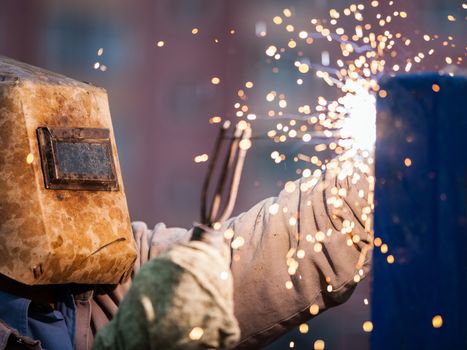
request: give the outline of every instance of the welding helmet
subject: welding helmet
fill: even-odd
[[[136,255],[108,104],[106,90],[0,56],[0,273],[16,281],[30,285],[72,283],[95,284],[112,284],[124,281],[130,274]]]

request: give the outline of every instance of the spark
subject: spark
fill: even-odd
[[[277,25],[279,25],[283,23],[283,21],[281,17],[280,16],[276,16],[273,18],[273,22]]]
[[[276,54],[277,50],[277,48],[273,45],[269,46],[266,50],[266,54],[271,57],[272,57]]]
[[[242,247],[245,243],[245,241],[243,237],[239,236],[232,241],[231,246],[232,249],[238,249]]]
[[[319,339],[315,341],[313,347],[314,345],[314,350],[324,350],[325,348],[325,342],[323,340]]]
[[[313,247],[314,252],[318,253],[322,251],[322,244],[320,243],[315,243]]]
[[[199,155],[194,158],[194,162],[196,163],[200,163],[205,162],[208,160],[209,156],[206,154],[201,154],[203,155]]]
[[[291,226],[295,226],[297,223],[297,219],[294,217],[290,217],[289,220],[289,225]]]
[[[299,65],[298,69],[300,73],[304,74],[308,73],[309,69],[309,66],[305,63],[303,63]]]
[[[435,315],[432,319],[432,326],[435,328],[441,328],[443,324],[443,319],[441,315]]]
[[[234,232],[231,228],[227,229],[224,233],[224,238],[228,240],[232,239],[234,236]]]
[[[156,316],[152,301],[151,301],[149,297],[143,294],[140,300],[146,315],[147,321],[152,322],[154,321]]]
[[[463,63],[458,54],[449,54],[446,50],[457,44],[451,35],[445,37],[430,31],[404,32],[410,23],[408,13],[391,1],[387,4],[376,0],[363,4],[351,4],[345,8],[329,8],[328,18],[300,20],[293,10],[287,7],[267,20],[256,22],[256,35],[261,38],[268,35],[267,42],[262,47],[264,58],[273,77],[282,77],[283,72],[292,71],[290,78],[294,89],[310,88],[310,79],[321,81],[325,89],[332,91],[331,96],[320,96],[313,101],[301,101],[280,81],[281,86],[272,86],[258,94],[265,110],[261,111],[252,103],[254,90],[261,88],[259,82],[238,91],[239,102],[235,104],[235,115],[252,123],[264,120],[270,124],[266,135],[275,146],[287,142],[297,142],[300,151],[284,154],[277,148],[270,153],[271,161],[277,164],[288,161],[299,164],[295,172],[303,177],[299,184],[290,181],[285,183],[284,192],[307,191],[317,185],[324,171],[334,171],[339,180],[346,180],[353,184],[359,183],[358,173],[364,173],[373,183],[368,190],[358,192],[358,197],[367,202],[362,208],[361,218],[369,235],[373,235],[371,222],[374,208],[374,148],[376,133],[376,99],[388,98],[388,93],[377,84],[381,76],[426,69],[428,61],[440,56],[438,66]],[[343,241],[352,249],[365,237],[354,233],[356,221],[346,220],[338,231],[328,230],[306,233],[304,242],[308,247],[289,251],[286,258],[288,273],[296,276],[300,260],[312,254],[320,254],[326,241],[334,234],[343,235]],[[286,214],[288,226],[297,226],[299,217],[292,209],[273,203],[268,208],[269,215]],[[344,208],[347,193],[343,188],[325,188],[332,193],[327,203],[331,209]],[[373,243],[385,257],[388,264],[396,263],[394,255],[389,253],[389,246],[379,237],[374,237]],[[364,276],[364,271],[359,268],[352,279],[358,284]],[[412,159],[402,157],[401,167],[413,167]],[[268,31],[268,25],[274,26],[274,33],[281,31],[281,36],[276,40]],[[362,324],[364,332],[372,332],[373,326],[370,320]],[[319,314],[319,306],[313,303],[310,307],[310,315]],[[332,293],[333,287],[329,278],[325,289]],[[432,84],[432,92],[440,92],[439,84]],[[315,342],[315,348],[324,348],[324,341]],[[293,281],[284,282],[287,289],[294,288]],[[452,22],[457,19],[450,13],[447,19]],[[436,45],[443,49],[442,57]],[[370,302],[365,297],[364,306]],[[414,52],[415,45],[421,49]]]
[[[315,234],[315,239],[319,242],[320,242],[324,241],[325,237],[325,234],[323,232],[319,231]]]
[[[161,40],[162,41],[159,41],[156,43],[157,47],[161,47],[160,48],[164,46],[165,44],[165,42]]]
[[[222,120],[223,119],[219,116],[213,116],[213,117],[209,119],[209,123],[212,124],[216,124],[221,122]]]
[[[301,324],[300,324],[299,328],[299,332],[303,334],[304,334],[308,333],[309,329],[309,328],[308,324],[304,323],[303,323]]]
[[[267,26],[265,22],[259,21],[260,22],[256,22],[255,27],[256,36],[259,37],[265,37],[267,34]]]
[[[310,314],[314,316],[318,314],[320,309],[318,305],[317,304],[313,304],[311,305],[309,310]]]
[[[370,333],[373,329],[373,323],[370,321],[365,321],[362,326],[363,330],[368,333]]]
[[[300,37],[298,38],[305,39],[308,37],[308,32],[306,31],[300,31],[298,35]]]
[[[204,330],[200,327],[195,327],[190,331],[189,335],[190,339],[194,340],[198,340],[201,339],[204,333]]]
[[[247,139],[244,139],[240,141],[239,145],[240,149],[245,150],[249,150],[247,149],[251,148],[252,143],[251,140]]]
[[[26,163],[28,164],[32,164],[34,161],[34,155],[31,153],[29,153],[26,158]]]

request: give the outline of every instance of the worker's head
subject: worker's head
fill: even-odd
[[[128,275],[135,257],[131,229],[106,94],[105,90],[5,58],[0,58],[0,273],[25,284],[75,283],[117,283]]]

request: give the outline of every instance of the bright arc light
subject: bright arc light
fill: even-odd
[[[373,150],[376,137],[376,100],[375,96],[357,82],[347,81],[346,84],[349,92],[343,98],[343,105],[347,112],[347,116],[343,123],[343,126],[340,132],[342,138],[351,138],[353,141],[353,148],[363,150]]]

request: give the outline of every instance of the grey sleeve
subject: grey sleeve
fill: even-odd
[[[321,311],[347,301],[359,280],[365,277],[370,267],[372,241],[370,209],[368,201],[370,182],[366,175],[358,173],[351,177],[340,180],[329,172],[318,177],[304,178],[288,185],[277,197],[264,200],[248,211],[226,223],[227,237],[231,236],[232,256],[232,271],[234,279],[234,297],[235,313],[240,325],[242,339],[237,348],[257,348],[285,333],[291,328],[313,317],[317,310]],[[312,314],[309,308],[313,305]]]

